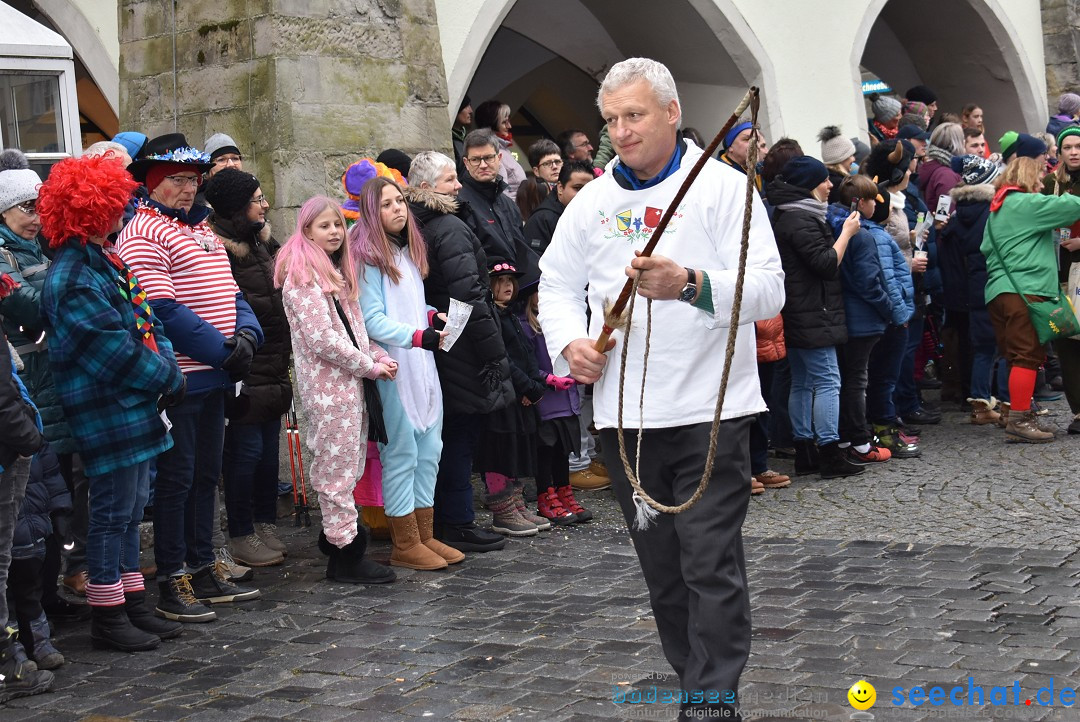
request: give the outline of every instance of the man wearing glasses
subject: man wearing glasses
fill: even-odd
[[[585,132],[578,129],[568,129],[559,134],[556,140],[566,161],[576,160],[592,164],[594,148]]]
[[[215,493],[221,471],[224,430],[224,397],[248,374],[255,351],[264,342],[262,329],[234,280],[226,250],[206,221],[211,209],[193,203],[203,174],[213,166],[205,152],[189,147],[183,135],[174,133],[150,140],[145,155],[128,167],[134,177],[145,184],[148,196],[118,238],[119,253],[137,277],[174,350],[188,387],[185,399],[167,411],[175,446],[158,457],[154,504],[154,527],[159,596],[157,615],[181,622],[208,622],[217,617],[204,603],[240,601],[259,597],[259,590],[240,588],[229,581],[221,564],[216,562],[212,542]]]
[[[487,257],[499,257],[516,260],[519,268],[522,260],[518,258],[518,248],[523,248],[525,243],[520,212],[515,202],[503,193],[508,184],[499,176],[500,157],[495,134],[486,129],[477,129],[465,136],[463,160],[466,172],[460,179],[462,187],[458,195],[459,203],[463,201],[467,204],[467,213],[462,216],[481,242]]]

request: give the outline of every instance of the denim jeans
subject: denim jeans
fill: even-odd
[[[871,352],[868,377],[867,400],[867,417],[870,422],[876,424],[891,424],[895,422],[897,414],[893,398],[896,384],[907,343],[907,327],[891,325],[886,330]]]
[[[188,569],[197,569],[214,561],[212,542],[214,493],[221,472],[224,430],[224,391],[216,390],[185,398],[182,403],[168,410],[168,416],[172,424],[173,448],[158,457],[154,510],[155,555],[159,578],[165,578],[182,570],[186,562]]]
[[[991,399],[991,380],[996,350],[996,345],[992,344],[974,347],[972,353],[972,365],[970,383],[970,393],[972,398],[979,399]]]
[[[11,552],[17,519],[23,503],[29,472],[31,457],[18,457],[7,465],[0,476],[0,624],[6,624],[8,619],[8,608],[6,591],[9,567],[11,560]]]
[[[816,440],[820,446],[838,441],[840,375],[837,361],[836,348],[830,347],[812,349],[788,348],[788,359],[791,371],[791,392],[789,398],[789,410],[794,440]]]
[[[139,571],[140,542],[139,527],[149,492],[149,460],[89,478],[89,529],[87,537],[86,555],[90,582],[97,585],[110,585],[120,581],[121,573]]]
[[[894,392],[894,404],[900,416],[911,414],[921,410],[921,401],[915,381],[914,371],[915,359],[917,352],[923,341],[924,322],[922,318],[913,318],[908,325],[906,343]]]
[[[770,387],[767,391],[762,387],[763,393],[767,393],[765,400],[770,409],[769,420],[769,438],[774,448],[789,448],[793,445],[792,432],[788,403],[790,394],[791,380],[790,365],[786,357],[775,362]]]
[[[486,416],[477,414],[448,414],[444,416],[442,433],[443,447],[435,486],[434,515],[437,522],[445,524],[459,525],[472,523],[476,517],[473,504],[472,465],[475,448],[486,427]]]
[[[839,438],[856,446],[869,443],[871,439],[867,422],[867,392],[869,360],[873,349],[880,339],[880,334],[867,337],[849,338],[847,342],[837,348],[838,360],[841,376]]]
[[[229,423],[225,431],[223,466],[224,485],[229,537],[242,537],[254,533],[254,522],[271,523],[276,522],[276,500],[279,481],[279,439],[281,424],[280,417],[262,423],[244,424]]]

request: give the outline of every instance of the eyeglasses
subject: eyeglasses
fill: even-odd
[[[266,195],[261,195],[252,199],[251,199],[250,203],[259,205],[264,206],[269,206],[269,202],[265,196]]]
[[[576,149],[589,148],[593,147],[590,141],[586,140],[584,143],[576,144],[572,144],[572,147]]]
[[[183,188],[187,186],[198,187],[202,180],[201,174],[193,176],[165,176],[165,178],[177,186]]]
[[[30,216],[37,216],[38,214],[36,207],[36,201],[30,201],[18,204],[15,207],[24,214]]]
[[[230,156],[219,156],[213,160],[214,164],[219,166],[238,165],[242,162],[242,158],[239,156],[232,155]]]
[[[552,168],[557,168],[563,166],[563,161],[560,159],[553,159],[545,161],[539,163],[537,167]]]
[[[477,157],[465,157],[465,161],[472,165],[478,166],[486,164],[491,166],[498,157],[496,153]]]

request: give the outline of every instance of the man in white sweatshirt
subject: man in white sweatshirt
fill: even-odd
[[[605,302],[615,299],[627,277],[641,276],[640,295],[655,301],[643,408],[639,410],[645,346],[646,304],[639,298],[630,332],[624,396],[623,424],[628,454],[633,465],[639,425],[642,429],[640,480],[645,491],[662,504],[677,505],[692,496],[703,474],[730,326],[744,213],[745,176],[710,158],[674,215],[652,258],[637,257],[702,151],[678,133],[682,112],[672,76],[663,64],[635,57],[614,65],[601,85],[597,101],[617,154],[601,177],[584,187],[567,207],[541,263],[540,319],[551,357],[582,383],[594,383],[595,418],[615,492],[629,526],[647,585],[665,655],[681,679],[683,715],[706,714],[734,720],[738,714],[738,681],[750,650],[750,613],[741,530],[750,494],[748,438],[752,417],[766,409],[758,384],[753,321],[773,318],[784,304],[784,276],[769,221],[755,193],[740,323],[718,438],[715,464],[706,494],[690,509],[679,515],[661,514],[646,530],[634,530],[635,507],[618,446],[619,355],[626,335],[617,331],[606,355],[592,348],[602,326]],[[591,329],[586,322],[586,303],[591,309]]]

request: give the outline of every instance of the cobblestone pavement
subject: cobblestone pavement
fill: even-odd
[[[877,703],[870,711],[878,720],[969,719],[1078,720],[1080,710],[1038,705],[1035,695],[1041,687],[1080,687],[1080,556],[1077,552],[1080,506],[1075,478],[1080,456],[1080,436],[1041,446],[1005,445],[1001,430],[967,426],[959,413],[947,413],[943,425],[923,429],[924,458],[893,461],[847,481],[800,477],[791,487],[753,498],[746,527],[755,639],[740,695],[746,710],[760,720],[850,719],[846,690],[861,677],[877,687]],[[598,516],[594,522],[511,542],[505,551],[474,556],[448,573],[398,571],[399,582],[385,587],[352,587],[323,580],[323,559],[313,547],[316,529],[283,528],[291,551],[286,566],[258,572],[262,600],[218,607],[219,622],[187,627],[183,636],[153,652],[129,655],[91,650],[85,628],[59,628],[57,643],[68,659],[51,694],[13,701],[0,710],[1,720],[303,720],[518,720],[671,719],[672,705],[612,702],[677,686],[661,652],[632,547],[608,491],[580,495]],[[946,696],[955,684],[964,703],[982,687],[986,706],[893,706],[894,687],[944,687]],[[1052,404],[1051,422],[1063,428],[1070,420],[1062,404]],[[1007,687],[1006,706],[989,706],[995,697],[994,686]],[[374,555],[385,560],[389,546],[381,542]]]

